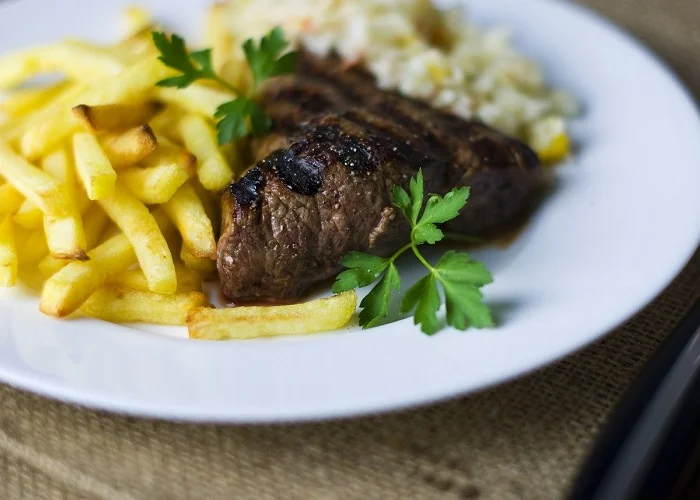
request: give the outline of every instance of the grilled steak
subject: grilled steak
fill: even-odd
[[[233,300],[290,299],[306,293],[311,285],[338,273],[340,259],[351,250],[367,251],[381,255],[390,254],[408,241],[408,225],[392,206],[391,191],[394,184],[406,187],[419,168],[423,169],[426,192],[444,194],[456,186],[471,186],[470,201],[459,217],[446,225],[446,230],[485,238],[506,229],[534,204],[543,177],[537,157],[528,147],[476,121],[465,121],[452,114],[433,109],[422,102],[378,89],[372,77],[360,69],[345,69],[338,59],[302,56],[297,74],[273,79],[262,91],[262,104],[275,123],[274,132],[253,145],[256,165],[240,180],[231,184],[224,194],[222,234],[218,246],[218,266],[223,294]]]

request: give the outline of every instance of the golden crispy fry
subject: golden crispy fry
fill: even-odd
[[[0,287],[11,287],[15,286],[17,280],[18,266],[18,257],[15,239],[15,234],[14,225],[10,217],[6,217],[0,220]]]
[[[169,104],[165,106],[164,110],[158,113],[150,122],[151,127],[157,132],[157,136],[162,138],[166,137],[171,141],[182,143],[182,139],[179,134],[179,122],[185,115],[187,113],[177,106]]]
[[[54,100],[69,88],[70,84],[66,81],[46,87],[14,90],[0,105],[0,111],[15,119],[24,116],[29,113],[34,112]]]
[[[246,145],[249,141],[246,139],[230,142],[221,146],[220,149],[227,162],[231,167],[236,177],[240,177],[245,171],[247,167],[243,160],[244,156],[243,150],[244,152]]]
[[[195,115],[187,115],[179,123],[180,132],[186,148],[197,157],[197,174],[202,186],[211,191],[221,191],[228,185],[233,176],[233,171],[219,149],[215,129],[205,118]]]
[[[226,62],[232,58],[235,47],[233,38],[230,36],[229,31],[222,22],[227,17],[226,4],[218,3],[214,3],[209,9],[207,13],[205,31],[205,45],[212,48],[212,60],[214,68],[218,73]]]
[[[194,189],[190,184],[184,184],[168,202],[164,204],[163,208],[180,232],[182,236],[184,243],[197,257],[208,258],[212,260],[216,259],[216,244],[212,224],[205,211],[202,203]]]
[[[216,271],[216,261],[203,257],[198,257],[190,250],[188,246],[183,244],[181,248],[180,256],[186,267],[201,274],[205,279],[214,278]]]
[[[144,203],[149,204],[161,204],[166,202],[172,198],[175,193],[190,177],[186,171],[173,164],[167,164],[153,167],[143,168],[135,167],[124,169],[119,172],[119,178],[135,197]]]
[[[144,272],[148,280],[150,290],[159,293],[174,293],[177,287],[177,283],[173,259],[166,241],[154,217],[148,210],[144,204],[132,196],[121,184],[117,184],[114,194],[111,197],[98,201],[107,214],[120,228],[130,240],[136,253],[141,268]]]
[[[55,258],[66,260],[87,260],[85,235],[82,220],[77,211],[69,215],[60,217],[48,216],[44,216],[44,229],[50,253]]]
[[[158,99],[167,103],[174,104],[188,111],[201,114],[207,117],[212,117],[219,106],[234,99],[235,95],[230,91],[195,83],[184,89],[180,89],[160,87],[155,87],[154,94]]]
[[[158,145],[156,137],[149,125],[141,125],[119,133],[108,133],[100,137],[99,141],[113,168],[117,169],[135,165],[155,151]]]
[[[71,83],[66,89],[43,107],[35,110],[21,117],[15,119],[10,122],[11,126],[6,130],[0,130],[0,135],[6,141],[14,143],[19,143],[24,135],[31,129],[39,126],[66,107],[74,106],[73,101],[85,92],[89,87],[85,84]],[[56,147],[60,141],[57,141],[52,147],[46,148],[46,152]],[[37,155],[32,159],[36,159],[43,155]]]
[[[286,335],[306,334],[338,329],[346,325],[352,317],[357,307],[357,293],[353,290],[329,297],[300,304],[277,306],[261,306],[237,307],[221,309],[199,308],[192,312],[187,319],[190,338],[214,340],[235,339],[245,339]]]
[[[40,294],[45,282],[45,278],[37,268],[36,265],[20,265],[18,269],[18,281],[21,281],[24,285],[28,286],[31,290]]]
[[[147,101],[142,103],[132,104],[109,104],[94,106],[90,106],[83,104],[76,106],[72,109],[73,114],[84,127],[90,131],[94,132],[115,131],[121,131],[146,124],[164,107],[159,101]]]
[[[47,279],[54,275],[60,270],[72,261],[57,258],[50,255],[47,255],[42,258],[38,264],[38,269],[43,277]]]
[[[97,140],[92,134],[84,132],[79,132],[74,135],[73,140],[73,150],[76,168],[77,173],[88,196],[92,200],[97,200],[106,198],[112,195],[114,192],[117,175],[110,162]]]
[[[30,200],[25,200],[21,205],[19,209],[13,218],[17,224],[27,229],[35,229],[41,227],[43,223],[44,213],[35,205]]]
[[[20,208],[24,201],[24,197],[10,184],[2,184],[0,187],[0,217],[15,214]]]
[[[43,158],[41,162],[41,166],[43,170],[60,182],[64,183],[64,187],[70,210],[76,209],[81,214],[85,212],[91,203],[81,185],[76,173],[72,160],[72,156],[66,148],[61,147]]]
[[[30,48],[5,55],[0,58],[0,89],[7,89],[17,86],[41,73],[61,71],[77,81],[95,82],[109,77],[118,75],[124,67],[105,50],[87,43],[72,40],[68,40],[56,44]]]
[[[152,20],[150,13],[138,6],[132,5],[124,9],[123,20],[126,36],[128,37],[138,33],[151,26]]]
[[[160,61],[149,56],[130,66],[116,76],[107,80],[100,85],[95,86],[71,96],[65,106],[54,107],[42,117],[41,121],[35,122],[28,128],[21,138],[20,145],[23,154],[29,158],[37,158],[53,148],[64,139],[79,128],[79,124],[73,114],[71,108],[80,104],[86,104],[94,106],[119,102],[130,102],[141,101],[157,82],[172,75],[173,71],[163,65]]]
[[[123,234],[119,234],[89,252],[90,261],[73,261],[61,269],[46,281],[41,297],[40,310],[44,313],[52,316],[63,317],[75,311],[111,276],[121,273],[133,264],[137,259],[129,239]]]
[[[184,325],[189,311],[209,304],[208,299],[206,295],[200,292],[188,292],[172,294],[159,294],[148,291],[135,290],[124,287],[116,287],[108,286],[98,290],[82,305],[81,310],[86,315],[113,322],[143,322],[168,325]]]
[[[221,218],[221,194],[208,191],[200,183],[194,180],[191,183],[202,203],[205,211],[212,224],[215,236],[217,240],[220,232]]]
[[[0,174],[21,193],[28,200],[40,208],[42,212],[52,215],[65,215],[68,211],[67,201],[61,185],[57,180],[12,151],[9,146],[0,143]]]
[[[194,176],[196,172],[196,157],[185,149],[161,135],[157,135],[158,147],[156,151],[143,160],[142,165],[145,167],[156,167],[166,165],[171,165],[176,166],[188,174],[188,176]]]
[[[77,187],[74,173],[69,161],[65,148],[60,148],[43,159],[42,164],[44,171],[52,175],[63,184],[69,207],[69,214],[61,216],[44,215],[43,223],[50,254],[58,259],[75,260],[87,260],[86,241],[81,215],[76,204],[76,197]]]
[[[87,249],[91,249],[95,247],[100,239],[108,221],[107,217],[103,210],[97,205],[92,205],[83,217],[83,224],[85,235]],[[48,278],[67,265],[69,261],[56,258],[50,255],[46,255],[38,264],[39,269],[44,277]]]
[[[158,57],[158,52],[152,41],[152,31],[164,31],[158,24],[149,24],[140,30],[130,35],[118,44],[114,46],[113,50],[118,57],[136,58],[149,54],[154,57]]]
[[[125,271],[109,279],[107,283],[108,286],[116,286],[123,287],[135,290],[149,291],[148,282],[143,272],[139,269]],[[178,284],[177,288],[177,292],[184,292],[201,291],[202,287],[201,278],[198,273],[185,267],[185,266],[176,264],[176,272]]]
[[[86,236],[86,244],[89,249],[94,248],[100,240],[109,220],[106,214],[97,204],[93,204],[85,214],[83,217],[83,223]]]
[[[43,228],[36,230],[28,230],[22,227],[16,226],[15,231],[19,264],[35,264],[48,254],[48,248]]]

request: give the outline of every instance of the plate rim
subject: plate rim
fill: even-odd
[[[663,286],[646,295],[646,299],[626,314],[620,316],[613,326],[592,336],[574,348],[565,348],[540,357],[540,361],[525,368],[517,369],[506,375],[496,376],[475,388],[432,391],[431,395],[417,395],[404,401],[389,400],[384,406],[370,402],[367,407],[339,408],[338,404],[335,411],[326,410],[316,413],[306,411],[291,412],[287,415],[266,415],[237,417],[229,412],[223,414],[195,409],[186,409],[181,405],[165,405],[161,403],[151,406],[139,400],[126,401],[120,397],[93,393],[84,389],[78,389],[58,383],[56,379],[48,380],[39,375],[12,374],[0,363],[0,381],[17,388],[82,407],[103,410],[120,414],[151,418],[183,421],[217,423],[272,423],[331,420],[349,418],[370,414],[394,412],[435,403],[482,391],[529,374],[584,349],[609,334],[636,315],[667,290],[668,286],[676,279],[694,256],[700,243],[700,228],[696,228],[698,233],[694,247],[687,252],[684,259],[674,266],[674,272],[664,280]],[[577,15],[587,17],[623,38],[625,42],[640,51],[670,78],[677,92],[692,106],[698,126],[700,131],[700,112],[696,98],[669,64],[646,44],[613,22],[582,4],[566,2],[565,8],[575,10]],[[395,327],[411,324],[409,318],[392,323]],[[191,340],[166,338],[160,340],[179,342],[191,342]],[[0,11],[15,3],[11,1],[0,6]],[[551,4],[562,5],[555,0],[545,0]]]

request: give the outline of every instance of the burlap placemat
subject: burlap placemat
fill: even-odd
[[[566,491],[599,428],[631,378],[700,293],[700,252],[677,280],[655,303],[604,341],[552,367],[496,389],[434,407],[385,416],[331,423],[284,426],[203,426],[155,422],[115,416],[74,408],[0,385],[0,499],[188,499],[471,499],[492,500],[560,498]],[[622,24],[664,56],[700,96],[700,2],[693,0],[585,0],[589,4]]]

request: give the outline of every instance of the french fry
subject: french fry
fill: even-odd
[[[55,44],[35,47],[11,53],[0,57],[0,89],[8,89],[16,86],[42,73],[59,71],[78,81],[96,82],[112,76],[116,76],[123,70],[123,66],[103,49],[87,43],[72,40],[68,40]]]
[[[156,167],[166,165],[174,165],[186,172],[190,176],[196,175],[196,157],[185,149],[161,135],[156,135],[159,147],[154,152],[143,160],[142,165],[145,167]]]
[[[18,281],[21,281],[24,285],[28,286],[31,290],[40,294],[45,282],[45,278],[37,268],[35,265],[20,265],[18,269]]]
[[[45,314],[58,317],[63,317],[75,311],[110,277],[122,272],[136,262],[136,255],[128,238],[123,234],[119,234],[89,252],[90,261],[73,261],[58,271],[46,281],[41,295],[40,310]]]
[[[151,15],[144,9],[138,6],[132,5],[124,9],[123,20],[126,36],[129,37],[142,31],[151,26],[152,22]]]
[[[132,166],[138,163],[156,150],[158,143],[155,135],[148,125],[142,125],[132,128],[120,133],[108,133],[100,137],[99,141],[103,149],[113,168],[117,169]]]
[[[46,87],[14,90],[0,105],[0,111],[15,119],[24,116],[41,108],[55,99],[69,88],[70,84],[67,82],[62,82]]]
[[[198,182],[193,180],[191,183],[202,203],[205,211],[212,224],[216,240],[220,234],[221,218],[221,206],[220,202],[221,196],[219,193],[214,193],[206,189]]]
[[[77,187],[74,173],[69,163],[68,156],[64,148],[60,148],[43,159],[42,164],[44,171],[52,175],[63,184],[70,209],[67,215],[60,216],[44,215],[43,220],[44,230],[50,254],[55,258],[69,260],[87,260],[86,247],[86,239],[81,216],[76,203],[76,195]]]
[[[202,203],[194,189],[190,184],[184,184],[168,202],[164,204],[163,208],[180,232],[182,236],[184,243],[197,257],[208,258],[212,260],[216,259],[216,244],[212,224],[205,211]]]
[[[206,45],[212,49],[212,62],[216,71],[219,72],[227,61],[231,59],[234,48],[234,40],[230,35],[228,30],[224,25],[222,21],[227,15],[226,11],[227,5],[220,3],[214,3],[209,9],[207,13],[205,29]]]
[[[83,224],[85,235],[87,249],[93,249],[98,243],[107,224],[108,220],[107,216],[99,206],[93,205],[83,217]],[[67,260],[56,258],[48,254],[39,262],[38,267],[42,275],[46,278],[50,277],[68,264]]]
[[[10,217],[5,217],[0,220],[0,287],[12,287],[16,285],[18,270],[18,255],[16,246],[14,225]]]
[[[216,262],[208,258],[200,257],[196,256],[189,248],[188,246],[183,244],[181,248],[180,256],[186,267],[201,274],[204,278],[208,279],[214,277],[216,270]]]
[[[149,54],[154,57],[158,57],[158,51],[152,41],[152,32],[164,30],[157,24],[149,24],[140,30],[130,35],[118,44],[114,46],[113,50],[119,57],[133,59]]]
[[[178,231],[161,205],[151,212],[161,232],[168,243],[169,248],[170,246],[170,242],[179,238]]]
[[[41,168],[47,173],[64,184],[64,189],[67,197],[70,210],[76,210],[82,215],[91,203],[80,184],[72,161],[72,157],[68,152],[67,148],[60,147],[43,158],[41,162]]]
[[[246,169],[243,159],[245,155],[243,152],[245,149],[248,141],[244,139],[244,140],[230,142],[219,147],[226,161],[231,167],[235,176],[241,176]]]
[[[42,212],[52,215],[66,215],[69,209],[61,184],[48,174],[30,163],[21,156],[13,152],[8,145],[0,143],[0,174],[22,194],[29,201],[40,208]]]
[[[83,127],[92,132],[121,131],[146,124],[164,107],[160,102],[151,100],[136,104],[110,104],[91,106],[83,104],[73,107],[72,111],[74,115]]]
[[[221,309],[199,308],[191,312],[187,319],[190,338],[213,340],[238,339],[306,334],[338,329],[346,325],[352,317],[357,307],[357,293],[353,290],[329,297],[298,304],[279,306],[261,306],[237,307]]]
[[[174,104],[188,111],[201,114],[207,117],[212,117],[220,105],[235,99],[235,95],[230,91],[208,86],[199,83],[195,83],[184,89],[180,89],[161,87],[156,87],[154,91],[156,98],[170,104]]]
[[[26,229],[36,229],[42,226],[44,215],[42,211],[38,207],[28,200],[25,199],[21,204],[12,217],[15,223]]]
[[[19,225],[27,229],[35,229],[40,227],[43,223],[44,213],[35,205],[30,200],[25,200],[21,205],[17,212],[14,215],[13,220]]]
[[[89,249],[94,248],[100,240],[109,220],[106,214],[97,204],[93,204],[83,217],[83,222],[86,238],[86,244]]]
[[[73,140],[73,150],[76,168],[77,173],[88,196],[92,200],[97,200],[106,198],[110,196],[114,193],[117,175],[106,155],[100,146],[96,138],[92,134],[84,132],[79,132],[74,135]]]
[[[0,137],[3,137],[6,142],[19,143],[24,135],[33,128],[40,126],[67,107],[74,106],[73,101],[78,98],[86,92],[88,88],[87,84],[71,83],[65,91],[56,96],[53,100],[41,109],[37,109],[32,112],[11,121],[11,126],[6,130],[0,130]],[[47,153],[61,142],[58,140],[52,147],[46,149]],[[37,155],[32,159],[36,159],[43,155]]]
[[[35,264],[48,254],[48,248],[43,228],[36,230],[28,230],[21,227],[15,226],[16,243],[19,263],[23,265]]]
[[[163,204],[170,200],[177,191],[190,177],[186,171],[173,164],[167,164],[146,168],[132,167],[119,171],[119,177],[122,182],[136,198],[146,204]]]
[[[52,107],[47,114],[43,116],[41,121],[34,123],[23,133],[20,142],[21,151],[27,158],[36,158],[41,156],[52,149],[79,128],[79,124],[72,112],[71,108],[80,104],[86,104],[94,106],[119,102],[132,102],[142,100],[157,82],[172,75],[172,70],[163,65],[160,61],[149,56],[125,69],[119,74],[99,85],[95,86],[71,96],[67,106]]]
[[[174,105],[166,105],[164,109],[156,115],[153,118],[150,122],[151,127],[156,131],[159,137],[166,137],[171,141],[178,143],[182,143],[182,139],[179,134],[179,121],[185,116],[186,112]]]
[[[116,223],[132,243],[140,265],[148,280],[150,290],[159,293],[174,293],[177,287],[177,283],[173,259],[166,241],[154,217],[148,210],[145,205],[134,197],[121,185],[117,184],[115,191],[112,197],[99,200],[100,205],[112,221]]]
[[[226,161],[219,148],[214,127],[203,116],[193,115],[187,115],[179,123],[180,132],[186,148],[197,157],[197,174],[202,186],[211,191],[221,191],[229,184],[233,176],[233,171]]]
[[[186,321],[188,312],[196,308],[204,306],[209,303],[207,296],[200,292],[187,292],[171,294],[159,294],[148,291],[135,290],[124,287],[107,286],[96,291],[81,307],[81,312],[89,316],[113,322],[145,322],[154,324],[173,325],[184,325]]]
[[[44,229],[50,254],[55,258],[67,260],[87,260],[88,258],[85,250],[86,243],[82,220],[79,214],[76,212],[69,215],[60,217],[48,216],[44,216]]]
[[[139,269],[127,270],[109,279],[106,286],[121,287],[128,288],[133,290],[150,291],[147,280],[143,272]],[[181,293],[185,292],[202,291],[201,277],[198,273],[185,267],[185,266],[176,264],[177,288],[177,292]]]
[[[10,184],[2,184],[0,187],[0,217],[15,214],[21,207],[24,201],[24,197]]]

